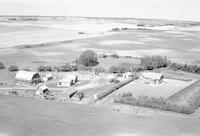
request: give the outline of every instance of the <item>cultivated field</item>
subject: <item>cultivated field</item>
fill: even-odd
[[[198,25],[191,25],[195,22],[186,22],[160,21],[125,19],[104,19],[82,18],[74,18],[58,19],[58,20],[46,17],[47,18],[40,18],[36,21],[28,20],[14,20],[5,18],[1,18],[0,25],[0,58],[5,65],[16,64],[22,67],[28,67],[33,68],[39,64],[48,64],[63,63],[74,60],[80,53],[88,49],[92,49],[99,53],[108,53],[106,54],[116,53],[120,55],[139,57],[145,55],[164,55],[169,57],[174,60],[178,60],[183,62],[187,61],[192,63],[197,61],[199,56],[199,44],[200,34]],[[116,27],[121,28],[129,28],[128,30],[116,31],[108,31]],[[146,24],[143,27],[137,26],[137,24]],[[79,32],[84,32],[84,34],[79,34]]]
[[[198,119],[199,115],[184,116],[180,114],[170,114],[170,118],[164,114],[167,111],[173,111],[178,113],[191,114],[199,107],[199,101],[196,101],[197,95],[199,98],[200,78],[200,69],[199,64],[200,50],[199,46],[200,40],[200,23],[189,21],[152,20],[144,19],[101,18],[67,17],[25,17],[12,16],[8,17],[0,17],[0,60],[5,66],[0,67],[0,94],[12,96],[0,96],[0,136],[7,136],[13,135],[18,136],[35,135],[39,136],[48,135],[78,135],[133,136],[145,136],[149,134],[155,135],[196,136],[199,134],[199,123]],[[40,83],[36,85],[32,84],[16,83],[15,78],[16,71],[8,71],[11,65],[19,66],[19,70],[38,71],[42,79]],[[163,73],[164,79],[161,84],[146,84],[143,79],[137,79],[141,72],[152,72]],[[145,61],[152,64],[154,68],[146,68],[142,63],[141,56],[152,56],[158,60]],[[126,93],[130,96],[125,96],[125,102],[128,98],[129,103],[115,103],[114,100]],[[180,69],[174,69],[170,67],[174,63],[169,63],[167,58],[161,56],[166,56],[172,62],[178,62]],[[132,103],[140,96],[148,96],[146,101],[140,98],[139,105]],[[141,111],[145,111],[141,115],[148,115],[152,110],[161,114],[151,114],[151,116],[138,116]],[[34,94],[42,87],[47,86],[47,89],[42,90],[40,94]],[[43,80],[48,74],[52,75],[51,79]],[[188,107],[178,107],[186,101]],[[67,77],[71,78],[77,76],[79,80],[73,79],[67,80]],[[153,62],[160,63],[157,68]],[[61,80],[66,80],[63,84],[67,86],[62,86]],[[88,62],[83,64],[82,57]],[[193,65],[184,65],[179,63],[195,64]],[[174,105],[168,104],[168,98]],[[131,108],[123,104],[128,104],[132,106]],[[132,117],[131,113],[138,114]],[[86,52],[86,56],[80,56]],[[88,53],[86,50],[93,50]],[[39,66],[45,69],[38,69]],[[113,109],[119,113],[111,111]],[[159,112],[157,109],[164,110]],[[29,98],[38,98],[36,100]]]

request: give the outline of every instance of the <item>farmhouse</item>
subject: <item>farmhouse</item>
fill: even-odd
[[[23,71],[19,71],[16,73],[15,80],[17,82],[21,82],[31,84],[36,84],[40,82],[41,80],[40,76],[37,72]]]
[[[149,72],[145,72],[141,74],[140,79],[142,79],[145,83],[152,84],[160,84],[161,83],[163,79],[163,75],[160,73]]]
[[[63,87],[61,86],[65,87],[69,87],[72,86],[78,81],[78,77],[75,75],[69,75],[67,76],[58,82],[57,85],[58,86]]]

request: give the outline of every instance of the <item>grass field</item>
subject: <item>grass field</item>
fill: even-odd
[[[187,117],[175,116],[162,116],[158,115],[152,116],[141,116],[120,114],[106,109],[100,109],[96,107],[92,107],[88,105],[67,104],[61,103],[57,103],[50,101],[40,101],[28,98],[12,97],[4,96],[0,96],[0,109],[1,113],[0,120],[0,135],[5,136],[25,136],[29,135],[42,136],[56,136],[54,135],[63,136],[69,135],[71,136],[75,136],[79,135],[84,136],[137,136],[168,136],[172,134],[175,136],[198,136],[200,132],[199,127],[199,116],[186,118]]]

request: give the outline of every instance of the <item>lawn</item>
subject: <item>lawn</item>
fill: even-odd
[[[114,91],[114,95],[117,95],[122,94],[127,92],[131,92],[135,98],[136,97],[143,95],[146,96],[159,98],[160,97],[167,98],[172,95],[176,93],[182,89],[193,83],[194,81],[187,82],[185,81],[174,80],[168,79],[164,79],[164,82],[162,84],[158,85],[152,85],[143,83],[143,81],[139,80],[132,81],[132,82],[121,88],[115,92]]]

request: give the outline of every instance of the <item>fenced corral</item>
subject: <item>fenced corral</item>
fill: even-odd
[[[94,95],[95,100],[99,100],[102,99],[115,91],[124,86],[137,79],[138,79],[138,76],[136,76],[132,78],[123,82],[118,83],[118,84],[113,87],[109,88],[104,91]]]

